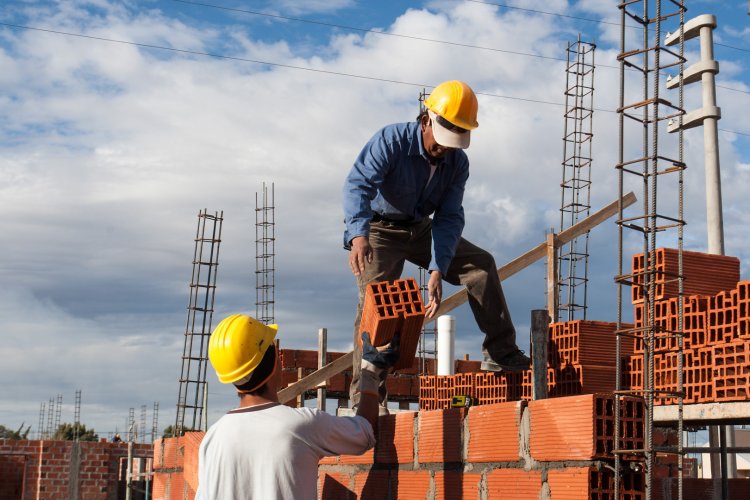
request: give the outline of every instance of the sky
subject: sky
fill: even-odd
[[[0,424],[16,429],[24,422],[36,438],[41,404],[62,395],[61,422],[73,422],[75,391],[81,390],[81,422],[103,436],[126,427],[130,407],[139,423],[144,405],[150,431],[154,401],[159,403],[159,429],[174,424],[198,211],[224,214],[213,322],[236,312],[255,314],[255,207],[264,182],[275,187],[275,316],[282,348],[316,349],[318,328],[328,328],[329,351],[350,351],[357,292],[342,245],[343,221],[341,194],[344,177],[362,146],[382,125],[415,119],[419,93],[449,79],[465,80],[479,93],[479,124],[468,152],[472,170],[465,194],[466,238],[491,252],[501,265],[545,240],[545,233],[559,228],[566,46],[577,38],[596,43],[591,206],[593,211],[617,199],[617,182],[619,13],[614,0],[403,1],[97,0],[58,1],[9,0],[0,5],[0,191],[3,258],[0,262]],[[706,12],[717,16],[714,53],[721,66],[716,76],[726,254],[741,258],[743,279],[748,279],[746,235],[750,163],[750,87],[750,18],[745,0],[688,1],[687,19]],[[612,219],[596,228],[590,235],[588,319],[617,320],[617,229]],[[685,249],[707,250],[702,130],[685,132]],[[528,351],[530,311],[546,306],[545,263],[541,261],[503,282],[521,348]],[[481,335],[465,305],[456,311],[458,330],[456,352],[480,359]],[[233,406],[236,396],[209,371],[209,424]],[[684,89],[687,110],[701,107],[698,84]],[[624,257],[640,251],[642,237],[625,237]],[[701,57],[696,39],[686,44],[688,65]],[[675,152],[676,136],[663,134],[661,151]],[[673,210],[675,190],[662,188],[665,210]],[[627,137],[627,150],[638,147],[640,138]],[[667,235],[660,246],[676,245]]]

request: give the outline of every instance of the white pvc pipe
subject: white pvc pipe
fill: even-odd
[[[437,318],[437,375],[454,375],[455,329],[455,316],[444,315]]]

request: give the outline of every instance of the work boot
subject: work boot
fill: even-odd
[[[484,359],[481,365],[481,370],[497,372],[501,371],[516,372],[526,370],[530,368],[530,359],[522,350],[517,350],[509,354],[508,354],[497,360],[494,360],[488,353],[484,352]]]

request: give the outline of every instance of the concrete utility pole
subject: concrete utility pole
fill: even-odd
[[[686,41],[700,36],[700,61],[687,68],[682,77],[682,84],[686,85],[700,81],[702,85],[702,107],[686,114],[682,121],[682,130],[702,125],[704,130],[704,154],[706,189],[708,254],[724,255],[724,240],[718,136],[718,121],[721,117],[721,110],[716,105],[715,76],[719,71],[719,63],[714,60],[713,47],[713,30],[717,27],[716,17],[705,13],[685,23],[683,36]],[[714,460],[716,454],[711,455],[711,473],[713,478],[720,477],[724,480],[737,477],[735,455],[722,453],[719,460]],[[709,442],[711,447],[735,446],[734,426],[709,426]],[[679,43],[680,33],[667,34],[666,45],[673,45]],[[667,79],[667,88],[677,88],[680,84],[680,76]],[[680,122],[672,122],[668,128],[669,133],[680,129]]]
[[[713,59],[713,31],[716,27],[716,17],[705,13],[685,23],[684,28],[684,41],[700,36],[701,60],[686,69],[682,79],[684,86],[698,81],[702,82],[702,108],[686,113],[682,121],[682,130],[704,125],[704,151],[707,209],[708,254],[724,255],[724,243],[718,136],[718,121],[721,117],[721,110],[716,105],[715,76],[719,71],[719,63]],[[665,44],[669,46],[679,43],[680,33],[676,32],[667,36]],[[677,88],[680,83],[680,77],[672,77],[667,79],[667,88]],[[668,132],[676,132],[681,127],[675,120],[668,128]]]

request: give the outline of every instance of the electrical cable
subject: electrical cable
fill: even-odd
[[[390,36],[420,41],[449,45],[466,48],[478,49],[552,60],[561,61],[565,62],[565,59],[557,58],[543,55],[475,45],[403,34],[385,32],[373,29],[363,28],[325,22],[285,16],[243,9],[222,6],[186,0],[171,0],[174,2],[229,11],[284,20],[349,30],[386,36]]]
[[[5,26],[17,29],[23,29],[99,41],[122,44],[151,49],[162,50],[185,54],[211,57],[221,59],[292,69],[308,71],[318,73],[368,80],[427,88],[434,88],[434,85],[361,75],[350,73],[319,69],[301,66],[272,62],[234,56],[163,46],[82,34],[29,26],[0,22],[0,26]],[[563,106],[563,103],[489,93],[481,92],[474,92],[478,95],[551,105]]]
[[[172,0],[173,2],[221,10],[296,22],[374,34],[447,45],[459,47],[490,51],[563,62],[567,62],[567,59],[538,54],[462,43],[403,34],[386,32],[373,29],[364,28],[280,15],[251,10],[223,6],[189,0]],[[617,25],[615,23],[600,20],[543,11],[475,0],[466,0],[478,3],[526,11],[534,13],[599,23]],[[750,94],[750,92],[721,85],[716,85],[717,88],[738,92]],[[597,66],[612,69],[619,69],[619,66],[602,64]],[[641,28],[638,26],[627,26],[633,28]]]
[[[361,75],[307,67],[259,60],[234,56],[163,46],[82,34],[29,26],[0,22],[0,26],[67,36],[91,40],[107,42],[158,50],[162,50],[185,54],[210,57],[219,59],[253,63],[262,65],[307,71],[317,73],[390,83],[426,88],[434,88],[434,85]],[[513,96],[477,91],[476,95],[526,102],[564,107],[565,103]],[[593,108],[597,111],[615,113],[615,110],[600,108]],[[741,135],[750,135],[745,133],[721,129],[720,130]]]

